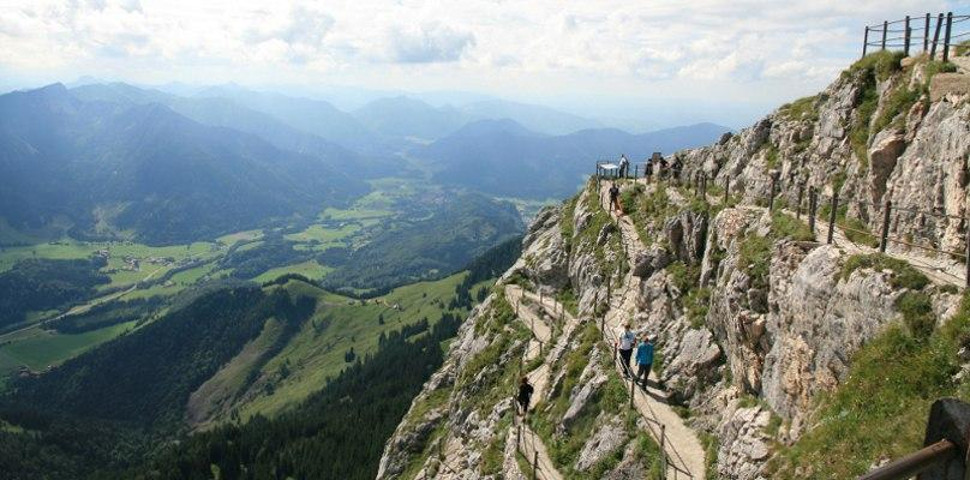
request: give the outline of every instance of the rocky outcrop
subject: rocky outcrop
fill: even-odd
[[[615,409],[616,383],[606,350],[592,328],[608,306],[607,295],[619,290],[636,292],[632,303],[624,296],[624,312],[635,307],[634,328],[657,338],[656,374],[674,402],[689,412],[689,425],[717,441],[716,477],[731,479],[766,479],[765,466],[779,445],[794,443],[812,426],[808,419],[820,394],[833,391],[846,379],[854,352],[902,318],[897,301],[910,290],[899,282],[900,271],[852,262],[852,252],[791,233],[801,222],[768,214],[762,201],[776,184],[781,205],[793,206],[812,187],[825,196],[835,193],[852,204],[847,214],[877,232],[884,202],[946,215],[919,215],[900,210],[893,218],[891,235],[956,252],[965,248],[970,148],[970,101],[957,90],[934,98],[922,93],[929,74],[921,59],[885,78],[861,67],[850,70],[817,97],[784,107],[753,126],[706,147],[678,153],[685,162],[685,180],[706,174],[711,185],[729,188],[733,206],[714,205],[697,209],[697,194],[670,188],[673,208],[618,229],[598,204],[596,188],[590,183],[574,200],[539,212],[524,241],[522,258],[499,280],[499,285],[515,282],[530,290],[575,301],[576,324],[568,328],[547,316],[554,337],[527,366],[549,374],[536,410],[536,432],[551,445],[570,445],[570,460],[554,467],[576,475],[602,471],[602,478],[645,478],[649,463],[637,445],[646,425],[631,426]],[[385,448],[379,478],[413,478],[420,473],[439,478],[521,478],[510,427],[511,392],[530,344],[528,329],[501,314],[501,300],[494,292],[463,325],[442,369],[432,377]],[[929,286],[918,293],[927,297],[939,322],[953,314],[960,296]],[[628,259],[622,234],[650,237]],[[917,91],[916,101],[900,103],[900,92]],[[891,243],[889,253],[904,254],[909,246]],[[651,195],[653,186],[636,186],[635,194]],[[778,229],[779,220],[795,227]]]

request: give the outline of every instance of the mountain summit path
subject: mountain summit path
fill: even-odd
[[[662,435],[665,450],[669,457],[667,478],[682,478],[703,479],[705,475],[706,457],[704,448],[696,434],[673,409],[665,400],[670,394],[656,387],[649,387],[646,395],[634,394],[634,406],[643,417],[647,419],[651,434],[660,445]],[[638,280],[629,269],[620,288],[614,288],[608,303],[609,309],[606,314],[604,335],[609,343],[615,342],[621,332],[624,324],[632,319],[637,310]],[[628,258],[636,258],[637,254],[646,250],[630,218],[609,211],[609,182],[601,183],[600,203],[617,223]],[[658,432],[659,428],[652,421],[663,426],[663,433]],[[617,370],[623,375],[622,369],[617,365]]]

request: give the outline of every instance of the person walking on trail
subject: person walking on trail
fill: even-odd
[[[632,377],[631,362],[634,344],[636,340],[635,334],[631,331],[629,322],[624,326],[624,330],[618,341],[618,347],[624,370],[625,375],[628,377]]]
[[[674,161],[671,167],[674,179],[679,182],[681,174],[683,167],[683,162],[680,156],[676,156]]]
[[[647,158],[645,162],[644,173],[645,178],[647,183],[650,183],[651,178],[653,174],[653,162],[651,158]]]
[[[620,178],[624,178],[624,179],[628,177],[629,161],[622,153],[619,163],[619,174]]]
[[[649,336],[644,336],[641,340],[637,348],[636,355],[636,359],[639,369],[637,373],[637,378],[641,383],[641,385],[645,387],[648,385],[649,377],[652,366],[654,355],[654,347]]]
[[[609,190],[610,212],[614,212],[614,208],[621,216],[623,213],[619,201],[619,189],[615,182],[613,182]]]
[[[527,376],[523,376],[521,379],[517,400],[521,408],[522,415],[524,415],[528,412],[532,395],[533,395],[534,389],[530,384]]]

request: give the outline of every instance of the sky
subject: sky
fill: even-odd
[[[234,83],[257,88],[323,95],[331,87],[354,87],[386,92],[472,92],[551,106],[636,129],[708,121],[741,128],[784,102],[820,91],[860,54],[864,25],[932,12],[970,13],[965,5],[943,0],[819,0],[763,1],[741,0],[612,0],[558,1],[542,0],[378,1],[118,0],[22,1],[0,0],[0,89],[27,88],[86,77],[156,86],[172,82],[200,85]]]

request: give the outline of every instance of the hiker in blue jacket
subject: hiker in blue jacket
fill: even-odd
[[[647,387],[650,371],[651,371],[654,355],[654,346],[651,341],[650,337],[645,335],[638,345],[636,353],[636,359],[639,369],[637,376],[638,379],[642,377],[642,385]]]

